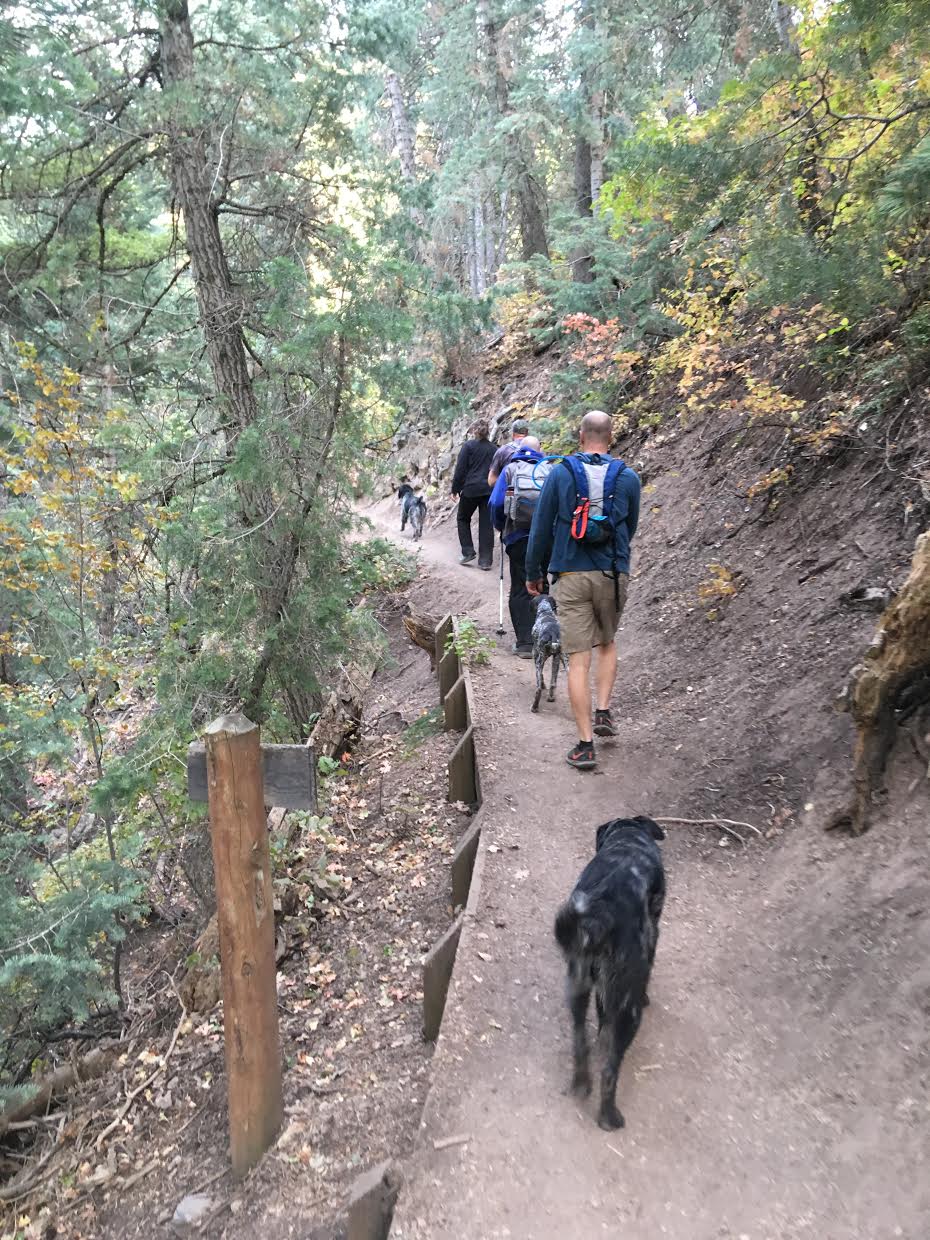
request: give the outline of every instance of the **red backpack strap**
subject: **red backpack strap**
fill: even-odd
[[[588,524],[590,508],[588,477],[583,463],[574,455],[562,457],[562,463],[572,476],[575,486],[575,507],[573,511],[570,531],[573,539],[580,541],[585,538]]]
[[[590,506],[590,502],[587,497],[579,501],[574,511],[570,530],[572,538],[580,541],[584,539],[587,529]]]

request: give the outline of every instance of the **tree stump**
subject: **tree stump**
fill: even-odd
[[[909,574],[898,596],[885,610],[863,661],[852,670],[849,687],[839,707],[851,712],[856,729],[853,763],[853,794],[851,800],[830,819],[827,828],[847,827],[856,835],[868,829],[874,794],[881,787],[887,760],[895,740],[899,711],[915,704],[907,699],[919,693],[921,685],[930,689],[930,530],[917,539]]]

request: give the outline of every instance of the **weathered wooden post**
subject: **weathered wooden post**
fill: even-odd
[[[274,1139],[282,1121],[282,1079],[277,1010],[274,917],[259,727],[240,713],[218,717],[205,731],[208,798],[214,862],[223,996],[231,1159],[234,1175],[243,1176],[255,1164]]]
[[[244,1176],[273,1141],[282,1120],[282,1080],[277,1016],[274,917],[265,807],[317,810],[315,751],[309,745],[260,745],[259,727],[239,713],[218,718],[205,731],[205,744],[193,743],[188,750],[188,793],[192,800],[208,801],[214,863],[224,1014],[231,1157],[234,1173]]]

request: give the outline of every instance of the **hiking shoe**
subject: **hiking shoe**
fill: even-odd
[[[463,553],[459,562],[462,565],[467,565],[476,559],[476,555],[475,551],[470,553]]]
[[[512,650],[512,654],[518,658],[527,659],[532,659],[533,655],[533,648],[532,644],[520,643],[513,643]]]
[[[613,723],[609,709],[603,710],[599,709],[595,711],[595,720],[593,730],[596,736],[617,736],[617,731]]]
[[[596,765],[596,761],[593,741],[581,741],[567,754],[567,762],[578,770],[593,769]]]
[[[478,566],[480,570],[489,571],[493,568],[493,563],[485,563],[479,562]]]

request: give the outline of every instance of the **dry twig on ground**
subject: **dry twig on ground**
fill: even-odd
[[[167,1050],[157,1068],[138,1086],[128,1094],[125,1102],[114,1119],[104,1128],[97,1138],[95,1145],[99,1151],[104,1141],[113,1131],[117,1129],[130,1110],[138,1096],[151,1086],[157,1077],[163,1073],[173,1053],[183,1025],[188,1015],[186,1009],[182,1008],[181,1017],[176,1027]]]
[[[695,819],[672,817],[660,817],[654,820],[661,824],[686,825],[694,825],[701,826],[710,825],[715,826],[736,838],[745,846],[746,840],[733,828],[742,826],[761,837],[763,833],[759,828],[750,823],[742,821],[725,819],[716,817]]]

